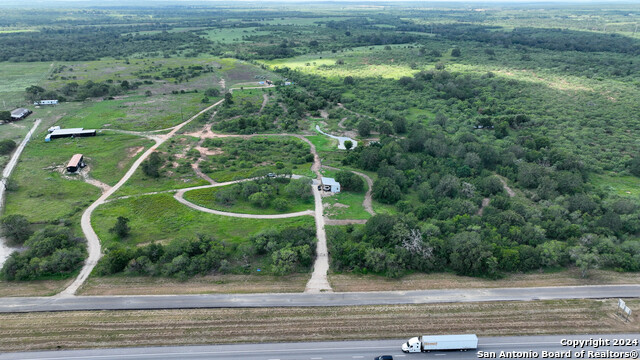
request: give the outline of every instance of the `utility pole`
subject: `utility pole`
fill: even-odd
[[[633,34],[633,36],[635,36],[638,28],[638,24],[636,24]]]

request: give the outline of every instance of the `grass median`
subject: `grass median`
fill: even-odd
[[[302,308],[251,308],[129,311],[90,311],[11,314],[0,314],[0,351],[7,351],[173,345],[310,341],[398,338],[407,338],[421,334],[474,333],[485,336],[552,334],[638,332],[640,327],[635,314],[627,324],[615,315],[616,300],[564,300],[558,301],[470,303],[448,304],[400,305]],[[640,305],[640,300],[628,300],[627,305],[635,311]]]

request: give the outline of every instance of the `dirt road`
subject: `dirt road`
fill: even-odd
[[[503,177],[499,176],[498,177],[502,184],[504,189],[508,194],[509,197],[514,197],[516,194],[507,184],[506,180]]]
[[[185,190],[180,190],[173,196],[177,201],[193,209],[204,212],[218,215],[225,216],[240,218],[261,219],[278,219],[295,217],[304,216],[309,216],[314,215],[314,212],[310,210],[292,213],[264,215],[258,214],[234,213],[215,210],[203,207],[190,202],[183,197]]]
[[[1,216],[5,200],[6,183],[18,162],[19,157],[35,131],[41,122],[41,119],[36,119],[30,131],[26,135],[22,142],[18,146],[15,150],[7,165],[4,169],[0,181],[0,214]],[[0,268],[4,263],[4,262],[14,250],[7,246],[4,238],[0,237]]]
[[[327,248],[325,226],[324,222],[322,198],[320,192],[314,184],[313,189],[315,204],[315,209],[316,235],[317,239],[316,258],[313,269],[313,273],[306,286],[305,293],[310,293],[333,292],[331,286],[328,281],[327,275],[329,268],[328,250]]]

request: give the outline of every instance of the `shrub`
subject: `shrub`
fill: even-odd
[[[13,151],[17,146],[15,142],[13,140],[8,139],[0,141],[0,155],[7,155]]]
[[[32,233],[29,222],[25,216],[15,214],[17,215],[9,215],[5,217],[0,220],[0,226],[3,232],[6,237],[11,239],[18,243],[22,243],[30,237]]]

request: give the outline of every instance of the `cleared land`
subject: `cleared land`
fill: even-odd
[[[580,333],[638,332],[640,328],[636,314],[627,324],[615,316],[616,300],[573,300],[569,301],[547,301],[387,306],[368,306],[329,308],[209,309],[140,311],[120,311],[8,314],[0,314],[0,351],[22,351],[29,350],[195,344],[338,340],[387,338],[391,335],[402,338],[422,333],[444,334],[473,332],[483,336],[575,333],[578,328]],[[629,300],[626,304],[636,311],[640,305],[640,300]]]
[[[411,274],[398,279],[391,279],[377,275],[329,274],[329,280],[335,292],[386,291],[420,290],[437,289],[470,288],[532,287],[593,285],[636,284],[640,282],[640,273],[620,273],[612,271],[592,270],[588,278],[582,278],[579,269],[572,269],[556,272],[521,274],[514,274],[498,280],[491,280],[479,278],[460,276],[447,273],[417,274]]]

